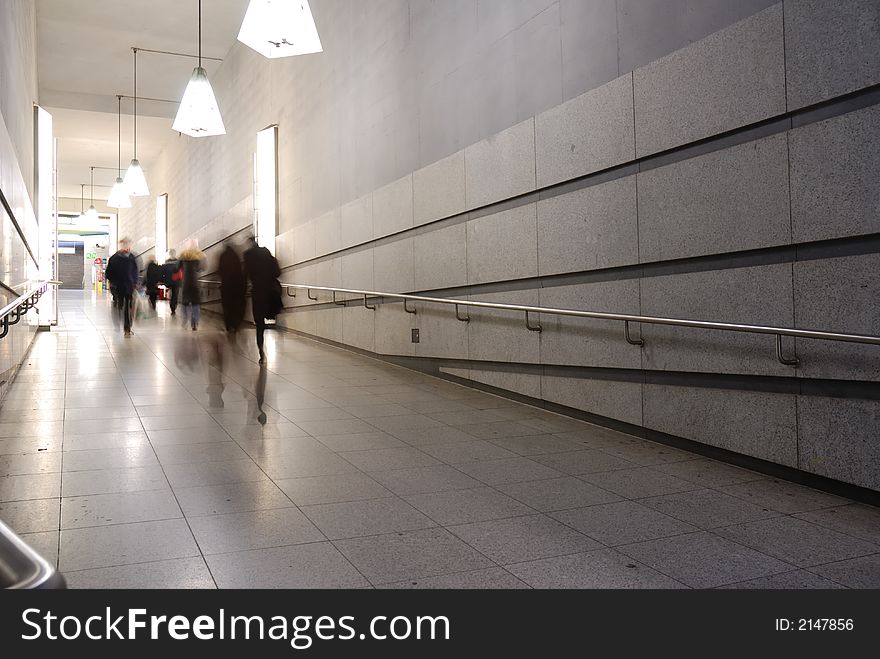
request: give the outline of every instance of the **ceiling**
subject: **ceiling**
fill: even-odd
[[[198,0],[37,0],[37,60],[40,104],[53,115],[55,134],[59,139],[59,197],[80,197],[80,184],[89,182],[89,166],[115,167],[117,163],[117,94],[133,96],[134,75],[132,47],[190,54],[198,54]],[[170,127],[196,59],[139,51],[137,58],[138,96],[168,100],[173,102],[138,101],[138,157],[149,177],[150,164],[170,139],[180,139]],[[202,57],[223,58],[235,42],[249,0],[205,0],[202,4]],[[132,155],[132,98],[122,99],[122,159],[124,169]],[[97,184],[111,184],[116,177],[113,171],[95,170],[95,199],[106,199],[110,188],[99,188]],[[202,60],[210,78],[221,62]]]

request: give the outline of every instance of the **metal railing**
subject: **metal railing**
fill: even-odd
[[[35,307],[42,296],[51,285],[58,285],[63,282],[52,280],[40,282],[32,287],[26,292],[5,306],[0,311],[0,339],[4,338],[8,333],[11,326],[17,324],[31,309]]]
[[[338,294],[361,297],[364,308],[375,310],[376,306],[370,304],[370,300],[403,300],[405,312],[417,315],[417,309],[408,304],[414,302],[453,306],[457,320],[470,323],[470,316],[461,314],[461,308],[485,308],[525,313],[525,326],[529,331],[540,332],[544,330],[540,323],[533,323],[531,316],[541,314],[624,322],[624,338],[629,345],[644,346],[644,339],[631,336],[630,323],[663,325],[746,333],[776,335],[776,356],[780,363],[794,367],[800,365],[797,356],[787,357],[783,353],[782,336],[820,340],[880,345],[880,336],[852,334],[826,331],[685,319],[543,307],[433,297],[373,291],[304,285],[281,282],[281,286],[287,289],[288,296],[296,298],[296,290],[305,290],[309,300],[318,303],[319,299],[313,292],[331,292],[333,304],[343,306],[355,300],[338,299]],[[200,283],[218,285],[218,281],[200,280]],[[290,310],[307,308],[313,304],[285,309]]]
[[[7,589],[57,589],[66,587],[65,579],[56,571],[54,567],[25,542],[9,527],[0,520],[0,588]]]

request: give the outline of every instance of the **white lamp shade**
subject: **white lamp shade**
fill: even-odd
[[[122,178],[118,177],[116,180],[109,197],[107,201],[107,206],[114,208],[131,208],[132,204]]]
[[[176,131],[195,137],[222,135],[226,133],[213,90],[209,82],[204,68],[196,67],[187,86],[172,128]]]
[[[90,206],[86,212],[85,215],[86,220],[91,221],[97,221],[99,218],[98,213],[94,205],[90,205]]]
[[[147,196],[150,194],[144,173],[137,159],[132,159],[124,179],[124,185],[128,195],[135,196]]]
[[[308,0],[251,0],[240,29],[238,40],[268,58],[277,58],[322,52],[322,46],[309,5]]]

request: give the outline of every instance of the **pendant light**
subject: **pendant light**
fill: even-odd
[[[240,29],[238,40],[269,59],[322,52],[322,47],[309,5],[308,0],[251,0]]]
[[[93,181],[94,167],[90,167],[91,197],[90,196],[91,201],[89,209],[85,212],[85,218],[89,221],[98,221],[98,213],[94,205],[94,185]]]
[[[137,52],[138,48],[132,48],[134,57],[134,141],[133,158],[125,176],[124,183],[129,195],[134,196],[149,196],[150,192],[146,181],[144,173],[137,158]]]
[[[201,0],[197,3],[199,7],[199,61],[198,65],[194,70],[186,88],[172,128],[176,131],[195,137],[202,137],[226,134],[225,127],[216,100],[214,93],[201,62]]]
[[[117,95],[118,103],[118,175],[114,184],[107,202],[108,207],[117,208],[130,208],[132,205],[121,175],[121,95]]]

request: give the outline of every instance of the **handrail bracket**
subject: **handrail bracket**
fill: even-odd
[[[525,322],[526,326],[529,331],[537,332],[541,333],[543,329],[541,324],[531,325],[530,320],[529,311],[525,311]]]
[[[466,316],[461,316],[460,311],[460,305],[455,303],[455,313],[457,320],[462,322],[469,323],[470,319],[469,314]]]
[[[629,321],[625,321],[625,338],[628,344],[636,346],[644,346],[644,340],[641,338],[633,339],[630,332],[630,325]]]
[[[409,314],[416,315],[417,311],[415,307],[414,306],[411,310],[408,305],[409,301],[410,300],[404,299],[404,308],[405,312]]]
[[[783,353],[782,338],[782,334],[776,334],[776,352],[777,358],[781,364],[797,368],[800,363],[800,361],[796,354],[793,358],[786,358]]]

